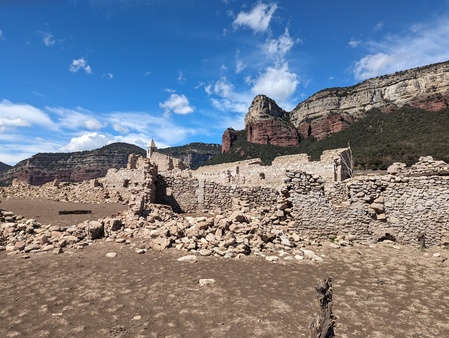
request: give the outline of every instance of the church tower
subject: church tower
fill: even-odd
[[[149,145],[148,144],[147,153],[147,158],[151,158],[153,154],[157,149],[157,147],[153,139],[151,139],[151,141]]]

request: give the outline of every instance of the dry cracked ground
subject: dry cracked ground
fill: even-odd
[[[67,251],[62,254],[32,254],[26,259],[0,251],[0,337],[309,337],[309,325],[318,309],[315,287],[318,281],[328,277],[333,278],[335,327],[337,337],[449,337],[449,260],[449,250],[441,248],[425,249],[384,243],[373,246],[361,245],[336,249],[326,245],[310,248],[323,257],[323,262],[282,260],[272,263],[262,257],[252,256],[235,259],[200,257],[194,262],[181,262],[176,259],[187,254],[172,249],[138,255],[132,246],[101,240],[82,250]],[[39,216],[40,223],[51,220],[47,201],[41,201],[36,209],[16,203],[8,208],[29,218]],[[203,279],[215,280],[207,285],[198,282]],[[106,257],[109,252],[117,253],[116,257]],[[91,216],[98,219],[99,211]],[[92,207],[111,211],[97,205]],[[2,201],[1,208],[7,209]]]

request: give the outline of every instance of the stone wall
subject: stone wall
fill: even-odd
[[[210,166],[204,166],[192,172],[193,176],[201,180],[211,181],[225,185],[236,185],[252,187],[262,186],[266,187],[277,188],[284,183],[284,174],[286,170],[302,170],[308,173],[321,176],[326,182],[339,182],[352,176],[352,155],[349,148],[343,148],[324,151],[319,161],[310,161],[310,157],[306,154],[301,154],[281,156],[274,159],[272,165],[266,166],[259,158],[244,161],[240,161]]]
[[[205,209],[209,210],[220,209],[231,209],[233,205],[236,201],[244,202],[248,207],[267,206],[276,204],[277,196],[277,191],[271,188],[255,187],[246,187],[235,185],[225,185],[209,180],[203,180],[187,175],[178,174],[169,176],[159,174],[156,182],[157,192],[156,203],[166,204],[172,206],[173,210],[177,212],[194,212]]]
[[[119,201],[130,201],[134,192],[139,191],[143,192],[148,200],[153,201],[155,200],[156,193],[154,181],[155,181],[158,168],[147,159],[135,154],[130,154],[128,160],[127,168],[118,169],[109,169],[105,177],[93,181],[93,186],[98,185],[103,187],[109,198],[113,198],[117,196]]]
[[[352,240],[372,242],[388,239],[397,241],[401,243],[432,246],[449,242],[449,176],[430,176],[409,177],[398,175],[376,175],[357,177],[337,183],[330,183],[317,174],[311,174],[301,170],[286,170],[283,176],[284,183],[275,188],[268,186],[246,186],[235,184],[223,184],[209,180],[202,180],[190,175],[158,176],[158,203],[169,204],[178,212],[193,212],[204,209],[211,210],[230,210],[238,203],[246,207],[247,211],[265,208],[278,216],[287,210],[286,218],[294,223],[294,228],[298,235],[320,240],[327,240],[343,236]]]
[[[448,242],[449,236],[449,177],[436,176],[430,177],[409,177],[388,175],[380,176],[367,176],[348,180],[342,183],[325,188],[325,184],[302,172],[288,173],[289,179],[287,186],[292,204],[292,215],[295,220],[298,233],[313,238],[334,238],[341,235],[362,241],[377,241],[385,239],[391,239],[403,243],[433,246]]]

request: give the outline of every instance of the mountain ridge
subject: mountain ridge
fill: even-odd
[[[366,113],[375,107],[385,112],[391,112],[405,105],[423,109],[429,111],[437,111],[449,107],[449,61],[447,61],[406,70],[369,79],[352,86],[328,88],[319,91],[298,104],[292,111],[287,112],[277,105],[275,101],[264,95],[257,95],[251,104],[245,117],[245,126],[248,142],[284,146],[293,146],[310,137],[321,139],[347,128],[353,123],[365,117]],[[233,145],[228,143],[222,145],[222,152],[226,152]]]
[[[121,142],[116,142],[94,150],[64,153],[39,153],[34,155],[30,158],[21,161],[8,170],[0,173],[0,185],[8,185],[16,178],[24,182],[35,185],[43,184],[54,180],[69,181],[81,181],[100,177],[105,175],[108,169],[113,168],[117,169],[126,167],[129,154],[134,153],[145,156],[146,151],[138,146]]]
[[[6,171],[10,169],[11,167],[12,169],[12,166],[2,162],[0,162],[0,172]]]

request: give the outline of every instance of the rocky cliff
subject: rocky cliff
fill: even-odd
[[[34,185],[40,185],[57,179],[61,181],[81,181],[104,176],[109,168],[121,168],[126,167],[129,154],[133,153],[145,156],[146,152],[142,148],[126,143],[115,143],[95,150],[69,153],[39,153],[26,160],[20,162],[9,170],[0,173],[0,185],[8,185],[15,178],[27,183]]]
[[[245,117],[245,127],[248,132],[248,141],[261,144],[286,145],[296,145],[300,139],[312,136],[318,139],[322,139],[331,134],[346,129],[351,123],[364,117],[366,112],[373,108],[378,108],[385,112],[392,111],[405,105],[421,108],[430,111],[437,111],[449,107],[449,61],[411,69],[370,79],[350,87],[324,89],[300,103],[290,112],[285,112],[271,99],[263,95],[256,96],[251,105]]]
[[[293,124],[290,121],[289,113],[285,111],[277,105],[275,101],[264,95],[257,95],[254,99],[245,118],[245,124],[247,131],[247,141],[252,143],[265,144],[270,144],[282,146],[286,146],[297,145],[299,142],[299,135],[297,130]]]
[[[242,131],[236,131],[232,128],[228,128],[223,134],[222,139],[222,154],[227,153],[231,148],[234,144],[238,137],[241,132]]]
[[[199,167],[202,163],[219,154],[220,154],[221,148],[219,144],[208,144],[199,142],[196,142],[185,145],[160,149],[158,149],[157,152],[170,156],[174,158],[182,160],[182,162],[190,168],[195,168]]]

